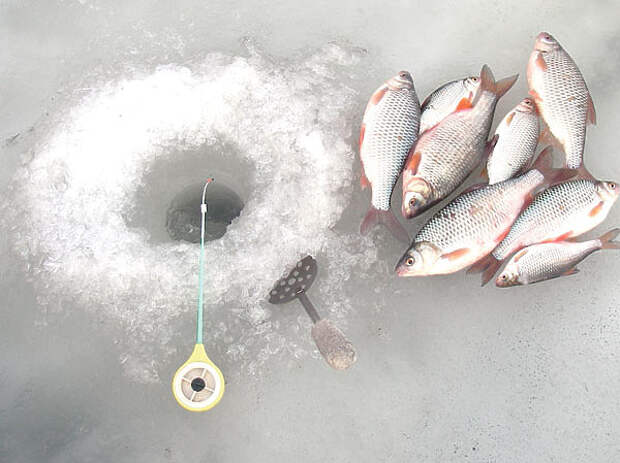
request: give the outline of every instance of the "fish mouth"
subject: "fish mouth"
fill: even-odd
[[[496,287],[502,288],[506,288],[516,286],[520,284],[516,275],[511,276],[507,276],[503,274],[501,274],[496,278],[495,283]]]
[[[410,272],[410,269],[406,266],[404,262],[407,257],[407,253],[406,255],[399,259],[399,260],[394,269],[394,272],[400,277],[412,276]]]
[[[416,274],[412,272],[403,265],[400,263],[396,265],[395,272],[396,273],[398,277],[412,277],[416,276]]]
[[[410,210],[403,205],[402,210],[402,214],[404,218],[408,219],[412,219],[415,215],[415,210]]]

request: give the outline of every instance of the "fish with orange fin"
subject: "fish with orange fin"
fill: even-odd
[[[417,140],[420,116],[420,106],[415,90],[413,80],[409,72],[403,71],[390,79],[375,91],[368,104],[364,115],[360,133],[360,156],[363,170],[361,184],[363,188],[370,186],[372,191],[371,206],[361,225],[360,232],[365,234],[378,223],[385,225],[396,238],[409,243],[409,235],[394,215],[390,208],[392,192],[404,165],[409,149]]]
[[[421,276],[453,273],[469,266],[491,252],[506,235],[512,224],[526,205],[531,201],[533,192],[557,180],[559,175],[564,175],[564,169],[551,169],[551,153],[548,149],[537,160],[533,169],[518,177],[491,185],[483,185],[462,193],[434,215],[420,230],[396,267],[396,271],[399,276]]]
[[[480,76],[480,86],[472,104],[465,98],[455,112],[451,114],[431,129],[423,133],[411,149],[403,172],[402,211],[404,218],[413,218],[448,196],[462,183],[480,163],[490,148],[487,142],[497,101],[512,87],[518,76],[512,76],[496,82],[488,65],[483,65]]]
[[[620,189],[615,182],[579,178],[551,186],[536,196],[532,202],[518,217],[507,235],[491,253],[472,266],[468,273],[482,272],[482,285],[486,284],[495,274],[501,265],[509,256],[527,246],[538,243],[560,241],[583,234],[600,224],[606,217],[619,195]]]
[[[567,168],[576,169],[582,165],[586,133],[586,124],[596,124],[596,115],[594,105],[586,83],[579,69],[573,60],[554,37],[546,32],[542,32],[537,36],[533,51],[530,56],[527,69],[527,77],[530,93],[533,97],[539,111],[551,134],[562,147],[565,153],[565,164]]]
[[[599,250],[608,249],[620,249],[620,242],[612,241],[620,234],[620,229],[616,228],[604,234],[597,239],[578,242],[570,240],[537,244],[526,247],[513,256],[496,280],[496,287],[507,287],[519,285],[526,285],[572,274],[578,273],[577,265],[591,254]]]
[[[475,96],[479,87],[480,79],[476,76],[472,76],[449,82],[434,90],[424,101],[421,106],[420,135],[434,126],[450,114],[455,111],[464,99],[471,103]]]

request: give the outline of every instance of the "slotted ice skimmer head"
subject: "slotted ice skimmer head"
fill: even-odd
[[[315,259],[311,256],[307,256],[296,264],[293,270],[285,277],[278,281],[270,293],[269,302],[275,304],[287,303],[298,297],[299,293],[307,291],[313,283],[318,272],[318,267]]]

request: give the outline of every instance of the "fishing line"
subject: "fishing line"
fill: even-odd
[[[200,208],[201,214],[201,228],[198,299],[197,316],[196,341],[193,352],[184,364],[177,370],[172,381],[173,394],[179,405],[188,410],[198,412],[208,410],[216,405],[222,398],[225,386],[223,375],[217,366],[208,358],[203,344],[204,278],[205,244],[205,237],[207,222],[207,215],[208,207],[206,201],[206,197],[208,186],[214,179],[208,178],[203,189]]]

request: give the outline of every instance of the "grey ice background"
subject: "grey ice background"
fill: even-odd
[[[618,258],[611,253],[598,255],[581,264],[578,276],[513,291],[477,287],[476,281],[461,274],[427,280],[396,279],[385,272],[403,250],[381,231],[375,235],[385,265],[377,265],[377,281],[394,289],[380,294],[352,282],[345,289],[360,302],[348,319],[347,332],[359,350],[359,362],[347,373],[330,372],[321,361],[306,357],[292,367],[267,362],[261,374],[229,383],[223,402],[208,414],[187,414],[171,400],[168,381],[142,386],[122,375],[109,327],[96,326],[92,316],[78,307],[37,328],[38,309],[34,290],[7,255],[5,238],[0,236],[0,302],[0,462],[276,461],[333,462],[349,461],[610,462],[620,459],[620,402],[620,322],[617,285]],[[412,70],[420,96],[447,80],[477,71],[484,61],[490,64],[498,77],[520,71],[521,78],[497,111],[502,114],[525,94],[525,64],[535,36],[541,29],[553,33],[567,47],[587,79],[597,110],[599,125],[588,132],[587,161],[591,172],[619,181],[620,165],[616,159],[620,60],[618,48],[618,2],[307,2],[178,2],[68,1],[4,1],[0,2],[0,137],[3,141],[0,173],[3,190],[19,163],[19,150],[4,141],[45,119],[59,88],[100,67],[121,69],[127,62],[174,63],[203,51],[241,52],[240,37],[250,35],[273,55],[284,56],[337,39],[368,49],[369,74],[348,84],[360,92],[360,104],[384,77],[404,68]],[[368,203],[360,192],[345,213],[343,227],[354,231]],[[617,207],[602,228],[620,224]],[[224,370],[236,367],[219,361]],[[170,377],[177,364],[170,363]]]

